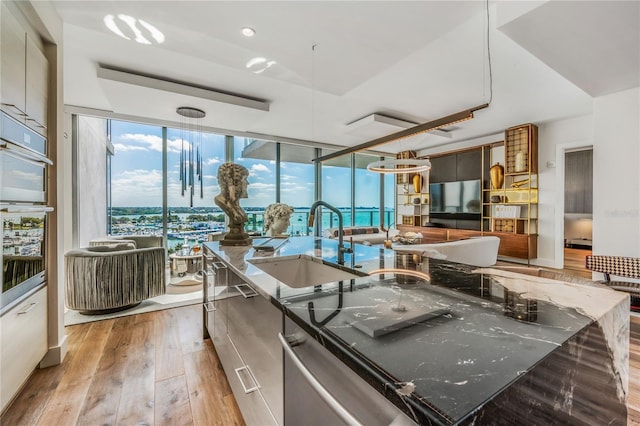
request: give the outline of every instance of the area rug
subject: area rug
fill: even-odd
[[[201,282],[196,284],[188,286],[176,286],[168,285],[166,294],[145,300],[138,305],[132,308],[114,313],[99,315],[84,315],[74,310],[67,310],[64,315],[64,322],[65,326],[73,325],[132,315],[201,303],[203,302],[203,295]],[[218,293],[224,290],[225,287],[219,287],[215,289]]]

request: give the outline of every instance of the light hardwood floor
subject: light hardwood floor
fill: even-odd
[[[17,399],[0,420],[1,425],[172,425],[240,425],[244,423],[228,384],[224,372],[210,340],[202,340],[202,321],[201,304],[66,327],[70,351],[60,366],[36,370]]]
[[[221,366],[210,340],[202,340],[202,318],[200,304],[67,327],[69,351],[63,363],[58,366],[35,371],[16,400],[0,419],[0,425],[54,425],[58,426],[77,425],[240,425],[244,423]],[[630,342],[630,388],[628,425],[640,425],[640,317],[632,315]]]

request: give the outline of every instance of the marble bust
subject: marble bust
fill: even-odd
[[[272,203],[265,208],[264,219],[264,227],[266,235],[271,236],[278,236],[283,234],[290,225],[290,217],[294,210],[293,207],[283,203]]]
[[[222,245],[250,245],[251,241],[250,236],[243,230],[247,221],[247,215],[243,208],[239,205],[240,199],[248,197],[247,189],[248,183],[247,179],[249,174],[248,170],[244,167],[240,165],[232,163],[225,163],[219,167],[217,175],[218,182],[221,193],[214,198],[215,204],[221,208],[228,217],[228,222],[229,232],[220,243]]]

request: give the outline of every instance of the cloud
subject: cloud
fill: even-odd
[[[117,177],[112,178],[112,193],[114,206],[156,206],[161,204],[162,196],[162,172],[159,170],[145,170],[139,169],[124,172]]]
[[[251,172],[269,172],[271,171],[268,167],[263,164],[255,164],[251,166]]]
[[[314,186],[313,182],[304,183],[288,182],[281,182],[281,192],[294,193],[305,193],[310,191],[313,192],[313,188]]]
[[[121,144],[114,144],[114,150],[117,154],[117,152],[138,151],[145,151],[149,150],[146,147],[129,145]]]
[[[179,153],[182,151],[183,143],[182,139],[178,138],[174,138],[176,139],[168,139],[167,142],[167,152]],[[184,147],[186,151],[190,150],[190,145],[188,141],[184,141]]]
[[[208,165],[207,166],[218,164],[223,162],[222,161],[221,159],[217,157],[212,157],[214,158],[209,158],[205,160],[204,161],[204,165]]]
[[[275,188],[275,184],[261,183],[251,183],[248,185],[248,189],[263,190],[269,189],[273,189]]]
[[[129,141],[136,142],[141,144],[146,145],[146,149],[155,151],[162,152],[162,137],[154,135],[143,134],[139,133],[126,133],[121,135],[120,139],[124,141]]]

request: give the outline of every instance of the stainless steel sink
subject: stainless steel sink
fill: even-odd
[[[295,255],[293,256],[287,256],[271,258],[255,258],[247,260],[252,264],[291,288],[300,288],[357,278],[368,274],[343,269],[338,266],[325,262],[321,259],[306,255]]]

